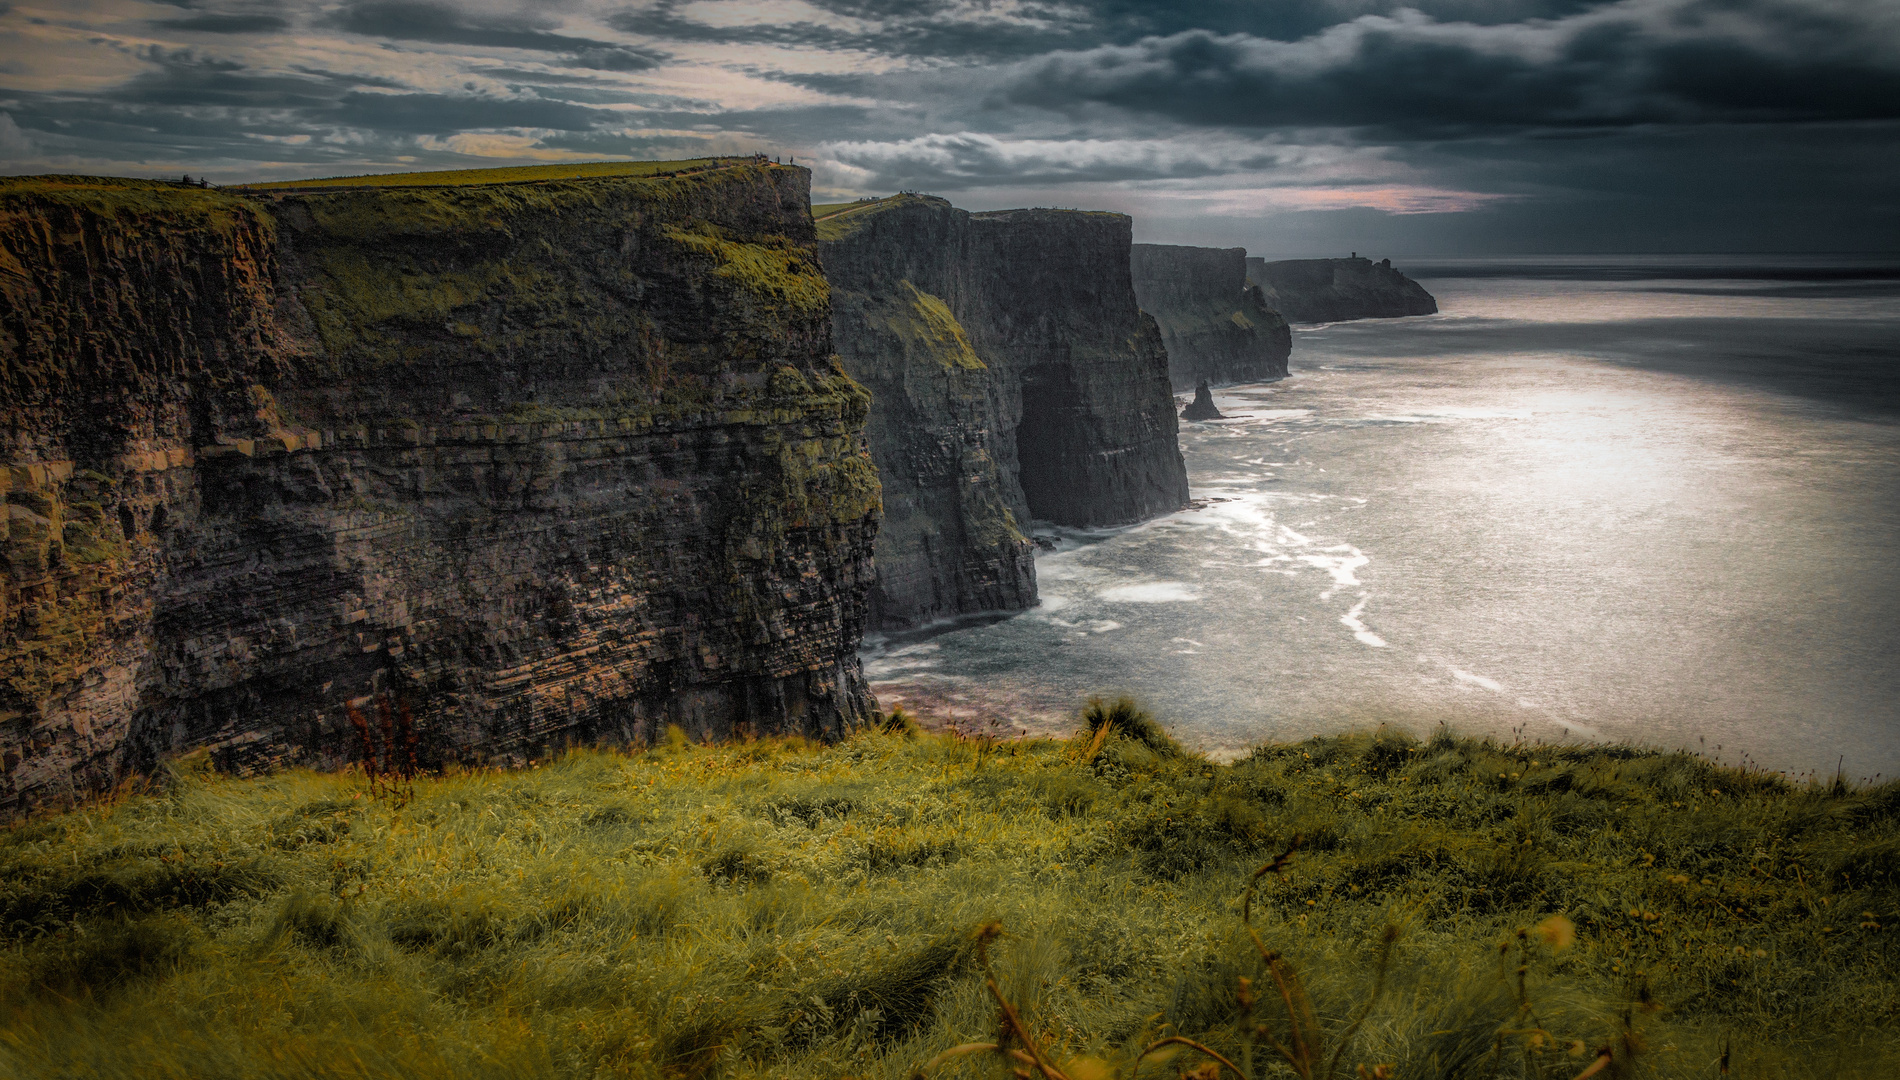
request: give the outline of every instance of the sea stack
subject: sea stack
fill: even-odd
[[[1213,401],[1209,381],[1203,378],[1198,384],[1194,399],[1182,412],[1182,418],[1191,421],[1203,421],[1222,418]]]

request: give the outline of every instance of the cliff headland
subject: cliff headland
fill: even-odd
[[[1392,267],[1389,258],[1377,262],[1357,256],[1345,259],[1268,261],[1258,257],[1246,258],[1247,281],[1261,290],[1266,304],[1292,321],[1305,323],[1436,314],[1436,300],[1422,287]]]
[[[805,171],[748,161],[646,163],[551,179],[546,169],[370,179],[234,192],[81,177],[21,178],[0,185],[0,482],[6,496],[5,574],[0,593],[0,808],[84,795],[172,750],[205,745],[225,769],[348,760],[358,719],[400,726],[414,753],[431,760],[524,760],[556,742],[648,739],[665,723],[711,738],[740,726],[833,736],[871,709],[856,659],[879,511],[879,482],[863,437],[870,399],[832,360],[829,290],[817,263]]]
[[[1032,519],[1080,527],[1122,524],[1176,510],[1187,502],[1187,487],[1161,335],[1130,289],[1131,221],[1117,214],[1046,209],[970,214],[938,198],[904,195],[837,208],[818,219],[819,252],[833,291],[834,339],[844,368],[871,393],[869,442],[883,482],[885,515],[877,541],[870,625],[898,629],[964,613],[1022,609],[1035,603],[1034,565],[1025,531]]]
[[[85,796],[176,751],[205,746],[230,771],[348,761],[381,724],[420,762],[524,760],[560,743],[649,740],[668,723],[707,739],[751,729],[836,737],[873,709],[854,654],[862,630],[1035,604],[1029,521],[1084,527],[1129,523],[1182,507],[1188,495],[1161,334],[1130,288],[1131,221],[1120,214],[1043,210],[974,214],[912,195],[847,207],[814,232],[805,171],[749,159],[410,174],[211,190],[177,184],[78,177],[19,178],[0,187],[0,373],[7,568],[0,608],[0,809]]]
[[[1262,381],[1286,376],[1292,338],[1285,318],[1268,304],[1260,289],[1248,281],[1245,248],[1219,249],[1172,245],[1134,244],[1131,255],[1132,284],[1142,310],[1152,315],[1160,328],[1169,358],[1169,375],[1174,390],[1192,390],[1203,381],[1219,384]]]

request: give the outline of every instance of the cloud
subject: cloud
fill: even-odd
[[[505,99],[435,94],[396,94],[359,92],[346,95],[327,118],[344,127],[399,134],[444,136],[460,132],[520,128],[578,131],[604,126],[620,120],[614,112],[557,101],[526,99]]]
[[[164,29],[199,33],[232,34],[272,33],[290,29],[290,21],[279,15],[258,13],[254,14],[217,14],[207,13],[184,18],[162,20],[154,25]]]
[[[27,159],[34,155],[36,149],[33,142],[8,113],[0,112],[0,157],[9,160]]]
[[[1056,139],[1005,140],[989,134],[968,131],[889,141],[835,141],[820,145],[819,156],[838,166],[858,173],[869,185],[887,189],[920,188],[954,190],[994,183],[1039,184],[1073,181],[1104,182],[1197,177],[1272,168],[1288,157],[1270,145],[1198,144],[1182,140]]]
[[[618,11],[607,18],[616,29],[668,42],[731,45],[769,45],[814,50],[866,53],[909,60],[956,60],[971,62],[1025,58],[1061,48],[1087,47],[1102,40],[1092,15],[1082,6],[1021,0],[923,0],[898,3],[861,3],[848,0],[783,0],[766,6],[743,0],[659,0],[651,5]]]
[[[1201,125],[1243,128],[1356,127],[1401,134],[1442,136],[1490,128],[1627,126],[1636,124],[1873,119],[1900,116],[1900,20],[1873,0],[1798,3],[1793,0],[1622,0],[1563,17],[1504,24],[1438,21],[1415,10],[1356,18],[1295,42],[1198,30],[1038,59],[1022,66],[1000,91],[1004,101],[1058,110],[1105,107]]]
[[[640,46],[570,36],[552,32],[559,22],[539,14],[472,14],[438,0],[358,0],[334,13],[327,21],[330,26],[356,34],[386,39],[570,54],[569,66],[614,71],[639,71],[655,68],[666,59],[666,54]]]
[[[1889,190],[1900,156],[1900,7],[1889,0],[874,0],[274,0],[102,0],[23,7],[0,0],[0,154],[12,169],[287,177],[569,157],[673,157],[758,150],[795,154],[828,199],[912,188],[950,193],[972,209],[1041,204],[1109,207],[1134,214],[1143,240],[1232,244],[1283,251],[1380,248],[1382,236],[1444,251],[1475,245],[1726,247],[1756,243],[1900,247],[1900,199]]]

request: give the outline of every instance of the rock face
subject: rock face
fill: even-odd
[[[1197,386],[1194,399],[1182,412],[1182,418],[1191,421],[1201,421],[1224,418],[1213,402],[1209,381],[1203,379]]]
[[[1116,214],[1047,210],[971,214],[931,197],[901,196],[851,208],[819,222],[820,253],[833,289],[834,337],[844,367],[871,392],[870,443],[884,486],[886,518],[878,539],[872,625],[896,629],[974,611],[1022,609],[1035,603],[1034,562],[1024,530],[1032,518],[1079,527],[1133,522],[1186,505],[1187,485],[1161,339],[1154,322],[1139,311],[1129,284],[1130,219]]]
[[[1357,256],[1345,259],[1269,261],[1259,258],[1247,258],[1247,280],[1260,288],[1267,303],[1293,322],[1321,322],[1434,314],[1438,311],[1436,301],[1425,289],[1392,267],[1389,258],[1376,262]]]
[[[1131,259],[1132,284],[1141,309],[1153,315],[1160,328],[1169,357],[1170,378],[1174,389],[1190,389],[1203,380],[1215,383],[1253,382],[1285,377],[1292,342],[1286,319],[1268,305],[1260,290],[1248,282],[1245,248],[1221,249],[1171,245],[1134,244]]]
[[[869,398],[832,360],[828,289],[816,264],[804,170],[749,164],[661,176],[415,188],[344,188],[242,196],[133,181],[30,177],[0,186],[0,480],[6,491],[5,573],[0,595],[0,809],[81,795],[166,752],[203,745],[236,772],[285,761],[335,766],[352,752],[348,703],[389,702],[412,713],[426,758],[510,761],[569,740],[648,740],[666,722],[715,738],[742,726],[829,736],[860,722],[871,706],[857,663],[880,488],[862,436]]]

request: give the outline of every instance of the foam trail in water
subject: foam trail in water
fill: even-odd
[[[1495,680],[1463,670],[1451,665],[1447,665],[1454,677],[1461,682],[1477,686],[1494,693],[1504,693],[1504,687]]]
[[[1370,593],[1361,593],[1357,602],[1346,614],[1341,617],[1340,622],[1352,630],[1355,638],[1362,643],[1372,647],[1386,648],[1389,644],[1377,634],[1371,631],[1359,617],[1366,606]]]
[[[1112,602],[1135,603],[1197,602],[1202,598],[1200,592],[1190,584],[1174,581],[1161,581],[1118,586],[1102,590],[1097,594],[1100,599]]]

